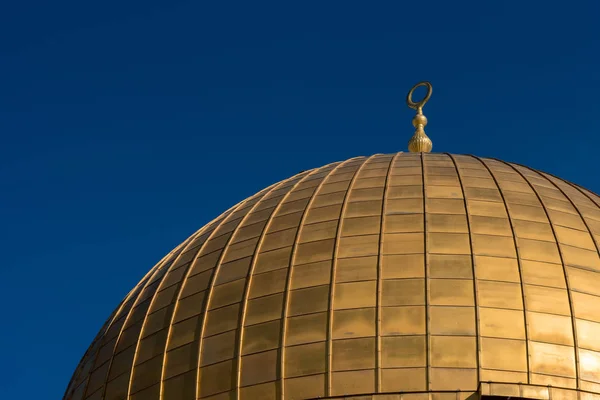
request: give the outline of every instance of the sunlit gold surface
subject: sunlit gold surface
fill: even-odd
[[[418,111],[412,121],[413,125],[416,129],[414,134],[408,142],[408,148],[410,152],[424,152],[429,153],[432,149],[432,143],[430,139],[425,133],[424,128],[427,124],[427,119],[423,114],[423,106],[428,102],[432,92],[432,85],[428,82],[424,81],[417,84],[408,92],[406,102],[409,107]],[[412,98],[414,90],[422,86],[426,87],[427,91],[426,95],[422,100],[415,102]]]
[[[70,400],[93,399],[299,399],[321,397],[363,395],[360,399],[458,400],[481,394],[551,399],[600,399],[600,196],[549,175],[522,166],[464,155],[399,153],[356,158],[307,171],[272,186],[238,204],[193,235],[156,265],[115,310],[81,361],[64,396]]]

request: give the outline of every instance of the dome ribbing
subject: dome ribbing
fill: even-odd
[[[537,398],[600,398],[600,197],[578,186],[530,168],[491,159],[436,153],[399,153],[356,158],[307,171],[274,185],[239,203],[190,237],[155,266],[126,297],[106,323],[82,359],[65,394],[65,400],[102,399],[300,399],[337,396],[391,394],[412,393],[414,398],[435,393],[437,399],[462,399],[482,393]]]

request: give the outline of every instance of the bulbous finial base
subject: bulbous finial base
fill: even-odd
[[[408,143],[408,148],[410,152],[423,152],[427,153],[431,152],[432,148],[432,142],[430,139],[421,128],[421,130],[418,129]]]

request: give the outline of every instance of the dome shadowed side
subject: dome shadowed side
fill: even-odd
[[[496,394],[513,387],[520,396],[525,390],[547,399],[579,391],[590,396],[600,395],[600,284],[600,197],[556,177],[515,164],[463,155],[399,153],[361,157],[303,172],[270,187],[236,205],[190,237],[155,266],[126,297],[105,324],[82,359],[65,394],[65,399],[266,399],[275,398],[296,399],[388,393],[454,392],[453,399],[466,398],[477,392]]]

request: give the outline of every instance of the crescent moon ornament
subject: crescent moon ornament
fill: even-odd
[[[426,104],[430,98],[432,93],[432,84],[426,81],[417,83],[408,93],[406,101],[408,106],[413,109],[417,110],[422,108]],[[415,102],[412,100],[412,96],[416,88],[424,86],[427,88],[427,92],[425,96],[421,101]]]

